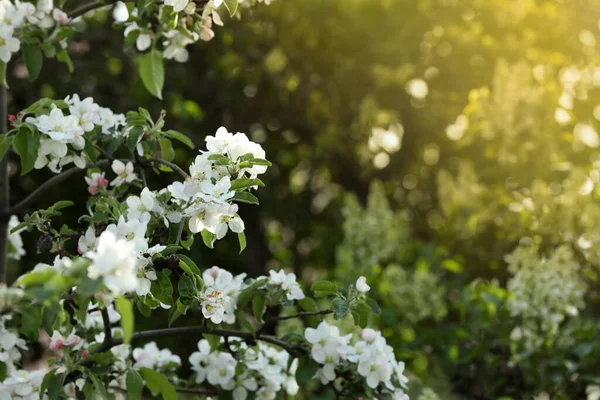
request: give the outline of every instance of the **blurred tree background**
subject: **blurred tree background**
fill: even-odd
[[[248,248],[238,256],[236,239],[219,241],[214,252],[196,242],[191,255],[203,267],[214,265],[258,277],[270,268],[293,270],[305,284],[327,277],[342,281],[363,274],[381,298],[382,316],[376,321],[412,374],[413,394],[418,399],[600,399],[600,339],[598,275],[600,264],[600,136],[600,0],[274,0],[270,6],[259,6],[245,11],[240,22],[227,23],[212,41],[191,46],[188,63],[167,62],[164,102],[151,97],[140,82],[131,48],[124,48],[121,29],[113,28],[109,12],[97,12],[70,49],[76,72],[70,75],[63,64],[48,62],[37,82],[28,82],[25,66],[15,62],[8,74],[11,98],[8,112],[15,113],[41,97],[61,98],[76,92],[120,113],[142,104],[154,115],[166,109],[168,127],[187,133],[201,149],[204,137],[223,125],[262,144],[274,165],[265,178],[266,187],[259,192],[260,207],[241,209],[247,228]],[[50,176],[46,170],[20,178],[16,156],[11,196],[14,204]],[[85,212],[86,187],[67,183],[34,206],[45,207],[79,189],[81,202],[63,217],[66,221]],[[47,256],[31,251],[9,272],[14,277]],[[187,166],[196,154],[178,147],[175,162]],[[25,233],[26,249],[35,249],[37,237]],[[192,349],[197,338],[173,346]],[[325,398],[328,393],[312,393],[306,398]],[[154,181],[149,186],[159,188],[166,182]]]

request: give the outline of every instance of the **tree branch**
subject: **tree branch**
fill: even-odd
[[[109,164],[109,160],[101,160],[94,164],[88,164],[84,170],[76,167],[70,169],[58,175],[54,176],[45,182],[24,199],[15,205],[6,212],[6,214],[17,214],[21,213],[47,191],[52,189],[57,185],[74,175],[89,168],[96,167]]]
[[[172,169],[181,175],[184,179],[189,177],[189,175],[183,170],[180,167],[175,164],[159,158],[149,158],[148,161],[151,162],[165,165]]]
[[[100,310],[101,312],[104,327],[104,331],[105,335],[102,345],[108,347],[113,342],[112,337],[112,332],[111,327],[110,320],[107,307],[105,306]]]
[[[322,310],[314,312],[304,311],[306,312],[300,312],[296,314],[286,316],[282,316],[270,319],[265,322],[256,332],[257,336],[258,336],[263,332],[269,327],[275,324],[280,321],[296,318],[299,318],[307,316],[313,316],[324,315],[333,313],[333,310],[327,309],[326,310]]]
[[[70,20],[72,20],[90,11],[106,6],[110,5],[116,2],[116,0],[109,0],[105,1],[94,1],[84,4],[74,9],[68,13]]]
[[[190,327],[180,327],[160,329],[137,332],[132,335],[132,341],[137,340],[153,339],[158,337],[184,335],[199,333],[227,337],[238,337],[242,339],[251,341],[258,340],[273,344],[285,350],[292,355],[302,355],[308,353],[302,347],[290,344],[274,336],[266,335],[254,335],[249,332],[240,331],[225,329],[217,329],[201,326],[192,326]],[[99,353],[105,351],[112,347],[122,344],[123,342],[122,338],[114,338],[107,344],[103,343],[97,350]]]
[[[10,217],[9,213],[10,203],[10,190],[9,171],[8,156],[6,153],[4,157],[0,162],[0,212],[5,217],[0,219],[0,283],[6,282],[6,273],[8,261],[8,226]],[[8,132],[8,128],[7,124],[8,118],[7,106],[8,100],[8,90],[2,85],[0,85],[0,133],[4,135]]]

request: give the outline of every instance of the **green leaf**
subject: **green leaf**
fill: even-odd
[[[45,307],[43,311],[43,326],[45,331],[51,336],[53,333],[54,328],[53,330],[54,323],[58,315],[58,311],[53,307]]]
[[[241,292],[238,298],[237,305],[238,309],[242,309],[249,303],[260,288],[266,284],[268,280],[267,278],[263,278],[254,282],[249,286]]]
[[[0,137],[0,161],[2,160],[12,144],[14,139],[14,136],[13,136],[4,135]]]
[[[192,259],[185,255],[181,254],[177,254],[177,258],[178,257],[180,261],[180,266],[183,261],[191,271],[190,274],[201,275],[201,271],[200,270]]]
[[[96,395],[90,398],[94,399],[105,399],[109,398],[109,396],[105,385],[95,374],[88,370],[87,376],[90,378],[93,384],[94,390]]]
[[[265,159],[255,158],[248,160],[248,162],[253,165],[268,166],[272,166],[272,163],[269,161]]]
[[[248,192],[236,192],[232,199],[234,201],[236,201],[244,203],[258,205],[259,203],[257,197],[252,194]]]
[[[162,100],[162,91],[164,84],[164,70],[162,54],[159,50],[153,50],[141,56],[139,64],[139,73],[144,85],[149,92],[156,97]]]
[[[351,311],[355,324],[362,328],[366,327],[369,321],[369,316],[371,311],[368,305],[364,303],[360,303],[351,309]]]
[[[169,381],[167,377],[148,368],[141,368],[139,371],[141,375],[146,383],[148,389],[154,393],[161,393],[163,400],[177,400],[178,398],[177,394],[173,386]]]
[[[21,156],[21,175],[24,175],[33,169],[37,158],[40,145],[40,134],[35,130],[30,129],[26,124],[20,127],[14,141],[14,145],[15,151]]]
[[[243,310],[237,310],[235,313],[236,319],[239,324],[246,330],[254,335],[255,331],[255,329],[253,325],[248,321]]]
[[[27,312],[23,314],[21,322],[22,327],[21,328],[22,333],[26,335],[31,341],[37,341],[39,334],[40,328],[42,324],[42,312],[40,308],[31,308]]]
[[[230,190],[237,191],[243,190],[250,187],[255,186],[264,186],[264,183],[259,179],[240,178],[235,180],[231,183],[231,185]]]
[[[143,389],[144,385],[143,386],[143,381],[140,375],[137,371],[133,369],[129,369],[126,378],[126,384],[128,399],[138,400],[142,398]]]
[[[53,206],[52,206],[48,209],[54,211],[58,211],[65,208],[69,207],[74,206],[75,203],[72,201],[67,200],[64,200],[56,202]]]
[[[45,393],[50,400],[58,399],[62,389],[66,375],[65,373],[56,374],[56,370],[50,370],[44,377],[42,383],[40,387],[40,393]]]
[[[55,269],[48,268],[40,271],[28,273],[22,276],[17,280],[16,285],[29,287],[38,286],[42,285],[49,281],[57,272]]]
[[[173,130],[169,130],[163,133],[169,137],[179,141],[187,146],[191,149],[193,149],[194,145],[190,138],[189,138],[185,135],[179,132]]]
[[[4,86],[5,88],[9,88],[8,84],[7,83],[6,76],[7,64],[4,63],[0,61],[0,84]]]
[[[171,161],[175,158],[175,153],[170,140],[166,139],[162,138],[164,139],[159,139],[159,146],[160,144],[162,158],[167,161]]]
[[[126,140],[128,148],[132,151],[134,151],[135,150],[137,145],[140,141],[143,136],[144,132],[144,128],[140,126],[133,126],[129,132],[129,133]]]
[[[310,356],[300,357],[296,374],[296,378],[299,383],[304,383],[309,381],[313,379],[318,370],[319,366]]]
[[[27,68],[29,75],[29,79],[32,81],[36,80],[40,73],[42,68],[43,62],[43,56],[42,51],[40,46],[33,44],[26,44],[21,45],[21,49],[23,53],[25,64]]]
[[[213,154],[208,157],[208,160],[212,161],[216,165],[227,165],[231,164],[231,160],[228,157],[221,154]]]
[[[118,297],[115,301],[116,308],[117,312],[121,315],[121,326],[123,330],[123,340],[125,344],[129,344],[134,330],[134,317],[133,308],[131,302],[127,298],[123,297]]]
[[[455,260],[451,259],[447,259],[443,261],[442,260],[441,266],[447,270],[453,273],[458,273],[462,272],[464,268],[462,264]]]
[[[256,295],[252,301],[252,307],[254,315],[256,319],[259,323],[263,323],[264,321],[263,319],[264,313],[266,309],[266,297],[264,293],[261,292],[257,295]]]
[[[315,293],[315,297],[323,297],[333,295],[337,295],[338,291],[338,286],[331,282],[326,280],[314,282],[311,288],[311,290]]]
[[[238,6],[238,0],[224,0],[223,3],[226,7],[230,14],[230,16],[232,16],[236,13]]]
[[[73,73],[74,71],[74,66],[67,49],[62,49],[62,50],[58,52],[56,56],[57,60],[67,65],[67,67],[69,71],[69,73]]]
[[[341,298],[334,298],[336,299],[332,300],[331,305],[334,311],[334,318],[336,319],[340,319],[346,315],[348,313],[349,309],[349,303],[348,301]]]
[[[202,238],[205,244],[208,248],[214,248],[214,243],[216,239],[216,235],[215,234],[208,231],[209,230],[204,229],[201,233]]]
[[[193,298],[196,294],[196,288],[193,280],[191,276],[184,274],[180,279],[178,283],[178,291],[181,296]]]
[[[246,237],[244,232],[243,231],[238,233],[238,239],[240,247],[240,252],[241,254],[246,247]]]
[[[367,300],[366,298],[366,303],[374,314],[379,315],[381,314],[381,309],[377,302],[373,299],[372,298],[368,298]]]

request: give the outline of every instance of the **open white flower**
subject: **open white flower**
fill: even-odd
[[[8,239],[9,239],[10,246],[9,257],[16,260],[20,260],[22,256],[26,254],[26,251],[24,250],[23,241],[21,237],[21,232],[26,228],[23,228],[9,235]],[[9,231],[19,225],[20,221],[16,215],[12,215],[9,221],[8,229]]]
[[[207,380],[212,385],[219,385],[223,387],[229,385],[235,374],[235,370],[237,363],[235,359],[228,353],[213,353],[209,356],[208,363],[210,367],[207,373]]]
[[[12,54],[18,52],[20,47],[20,40],[14,37],[13,38],[14,29],[11,25],[3,24],[0,28],[0,59],[3,63],[7,63],[12,59]]]
[[[115,234],[107,230],[102,233],[98,240],[97,250],[86,253],[86,257],[90,258],[93,262],[88,268],[88,277],[92,279],[102,278],[104,284],[108,290],[116,294],[121,294],[134,291],[137,287],[137,276],[136,272],[137,260],[134,243],[128,241],[123,239],[118,239]]]
[[[273,270],[269,270],[269,279],[268,284],[272,285],[279,286],[285,291],[287,299],[291,301],[292,300],[302,300],[305,296],[300,286],[296,280],[296,275],[293,273],[287,274],[282,270],[276,272]]]
[[[109,184],[112,186],[119,186],[125,183],[129,183],[137,179],[137,175],[134,172],[134,166],[130,161],[126,164],[119,160],[114,160],[111,166],[113,171],[118,176]]]

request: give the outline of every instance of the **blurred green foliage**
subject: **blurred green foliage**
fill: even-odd
[[[256,277],[269,268],[293,268],[306,284],[327,277],[343,282],[364,274],[383,309],[378,323],[400,359],[406,359],[413,379],[413,396],[420,399],[585,399],[586,387],[600,383],[599,269],[600,175],[600,57],[599,36],[600,0],[517,0],[277,0],[268,7],[255,7],[244,14],[242,21],[226,24],[213,41],[193,47],[187,64],[168,63],[163,103],[149,95],[138,78],[135,61],[123,48],[120,30],[111,31],[108,15],[98,13],[70,50],[76,70],[71,76],[65,66],[48,62],[35,84],[27,81],[24,66],[17,63],[8,73],[11,86],[9,110],[14,113],[41,97],[63,97],[75,91],[119,112],[144,105],[156,116],[164,107],[170,127],[191,135],[198,146],[221,125],[248,133],[251,139],[262,144],[274,165],[265,180],[259,210],[242,210],[247,226],[248,249],[239,257],[234,240],[218,242],[215,252],[206,252],[200,242],[193,249],[197,265],[222,267]],[[84,212],[86,195],[83,186],[64,185],[35,205],[43,208],[62,198],[81,198],[66,220]],[[49,176],[39,171],[31,177],[12,177],[12,195],[14,204]],[[174,154],[179,165],[190,161],[195,154],[181,147]],[[34,265],[41,256],[30,250],[20,266]],[[173,348],[192,349],[198,338],[171,344]],[[37,238],[25,235],[28,249],[34,249]]]

